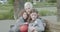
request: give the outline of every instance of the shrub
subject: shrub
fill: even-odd
[[[14,0],[8,0],[9,5],[10,4],[14,4]]]
[[[40,10],[42,11],[38,11],[41,16],[49,16],[56,15],[56,12],[52,11],[44,10]]]
[[[56,0],[48,0],[48,3],[56,3],[58,1]]]
[[[3,20],[4,19],[4,15],[0,15],[0,20]]]
[[[11,9],[10,12],[2,13],[0,13],[0,20],[12,19],[14,19],[13,9]]]

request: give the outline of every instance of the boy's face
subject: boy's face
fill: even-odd
[[[33,12],[35,13],[31,13],[30,16],[32,19],[33,20],[35,20],[37,17],[37,13]]]

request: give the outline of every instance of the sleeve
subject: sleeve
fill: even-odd
[[[43,23],[44,27],[46,27],[46,23],[45,19],[41,19],[42,23]]]
[[[44,31],[44,27],[43,24],[40,19],[35,20],[37,21],[37,26],[35,26],[35,29],[38,31]]]
[[[16,22],[17,23],[13,26],[15,27],[12,27],[13,32],[14,31],[18,31],[19,28],[18,27],[24,22],[21,16]]]
[[[42,18],[39,17],[38,20],[39,18],[42,22],[45,28],[46,26],[46,20]]]

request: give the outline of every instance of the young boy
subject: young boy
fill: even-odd
[[[39,17],[38,14],[39,13],[35,10],[36,11],[32,11],[32,13],[30,15],[31,20],[29,24],[28,32],[40,32],[44,31],[44,26],[42,22],[38,17]]]

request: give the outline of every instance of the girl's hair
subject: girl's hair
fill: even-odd
[[[25,13],[26,11],[25,12],[24,9],[20,11],[18,17],[19,15],[19,17],[23,15],[24,11]]]

